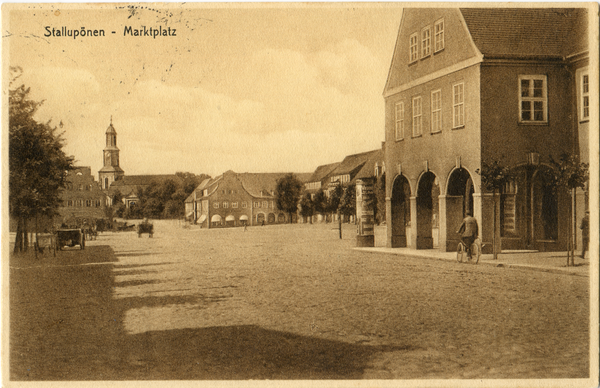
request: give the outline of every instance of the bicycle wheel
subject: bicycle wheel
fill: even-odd
[[[481,254],[481,250],[480,246],[476,240],[471,246],[471,250],[472,260],[473,264],[477,264],[480,258]]]
[[[465,258],[466,254],[465,247],[463,243],[461,242],[459,242],[457,249],[457,262],[462,263]]]

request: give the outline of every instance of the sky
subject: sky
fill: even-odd
[[[346,155],[378,149],[384,139],[384,100],[382,95],[402,14],[401,5],[392,3],[266,4],[177,4],[133,3],[128,4],[61,4],[26,4],[10,11],[3,33],[10,66],[19,66],[24,70],[19,82],[31,88],[31,99],[45,101],[35,118],[62,126],[66,143],[65,152],[76,157],[77,165],[90,166],[95,174],[102,166],[102,151],[105,146],[105,132],[111,120],[116,131],[121,165],[126,175],[151,174],[173,174],[179,170],[216,176],[228,170],[239,172],[312,172],[320,165],[341,161]],[[60,30],[63,26],[68,29],[105,30],[105,37],[68,37],[48,36],[47,28]],[[123,36],[127,26],[133,29],[152,28],[175,28],[175,36]]]

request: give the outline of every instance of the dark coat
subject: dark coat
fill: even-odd
[[[477,221],[474,217],[468,216],[466,217],[465,217],[457,233],[461,234],[461,237],[472,237],[477,238],[478,236],[478,226]]]

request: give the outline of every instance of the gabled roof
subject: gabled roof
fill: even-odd
[[[271,192],[275,192],[277,185],[277,181],[290,173],[241,173],[237,175],[243,186],[249,194],[256,197],[267,196],[271,196]],[[301,182],[305,182],[305,180],[311,173],[293,173]]]
[[[571,54],[578,53],[587,49],[587,10],[582,8],[577,9],[573,8],[461,8],[460,10],[474,42],[484,57],[553,57],[562,58]]]
[[[177,182],[181,183],[182,181],[180,177],[176,175],[125,175],[111,184],[111,188],[113,187],[130,186],[146,186],[153,182],[161,183],[169,179],[173,180]]]
[[[372,178],[374,175],[375,165],[377,162],[378,166],[382,166],[384,161],[384,153],[382,149],[377,149],[379,150],[371,151],[370,155],[365,163],[358,173],[356,174],[355,179]]]
[[[311,176],[307,181],[308,182],[319,182],[326,178],[328,175],[340,165],[340,162],[335,162],[337,163],[333,163],[325,165],[318,166],[317,168]]]
[[[346,156],[342,162],[329,174],[332,176],[350,174],[354,173],[363,166],[370,157],[373,152],[377,152],[377,150],[373,151],[365,152]]]

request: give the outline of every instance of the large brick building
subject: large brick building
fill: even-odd
[[[109,205],[109,200],[107,194],[101,190],[99,183],[95,180],[90,167],[76,167],[75,169],[68,172],[66,187],[61,194],[62,206],[58,208],[59,219],[54,223],[72,225],[82,225],[86,223],[92,224],[94,220],[98,219],[105,218],[105,208]]]
[[[387,243],[389,247],[456,249],[458,238],[456,231],[467,210],[472,210],[479,223],[483,241],[491,248],[494,219],[500,225],[498,238],[505,249],[561,250],[566,248],[571,202],[568,194],[552,190],[550,183],[554,170],[550,158],[558,160],[562,154],[581,154],[585,161],[589,114],[588,25],[586,9],[426,8],[405,8],[385,89],[385,152],[388,232]],[[500,203],[495,212],[491,193],[482,190],[480,177],[476,171],[497,160],[513,171],[513,178],[502,191]],[[579,214],[583,215],[584,200],[579,200]]]

